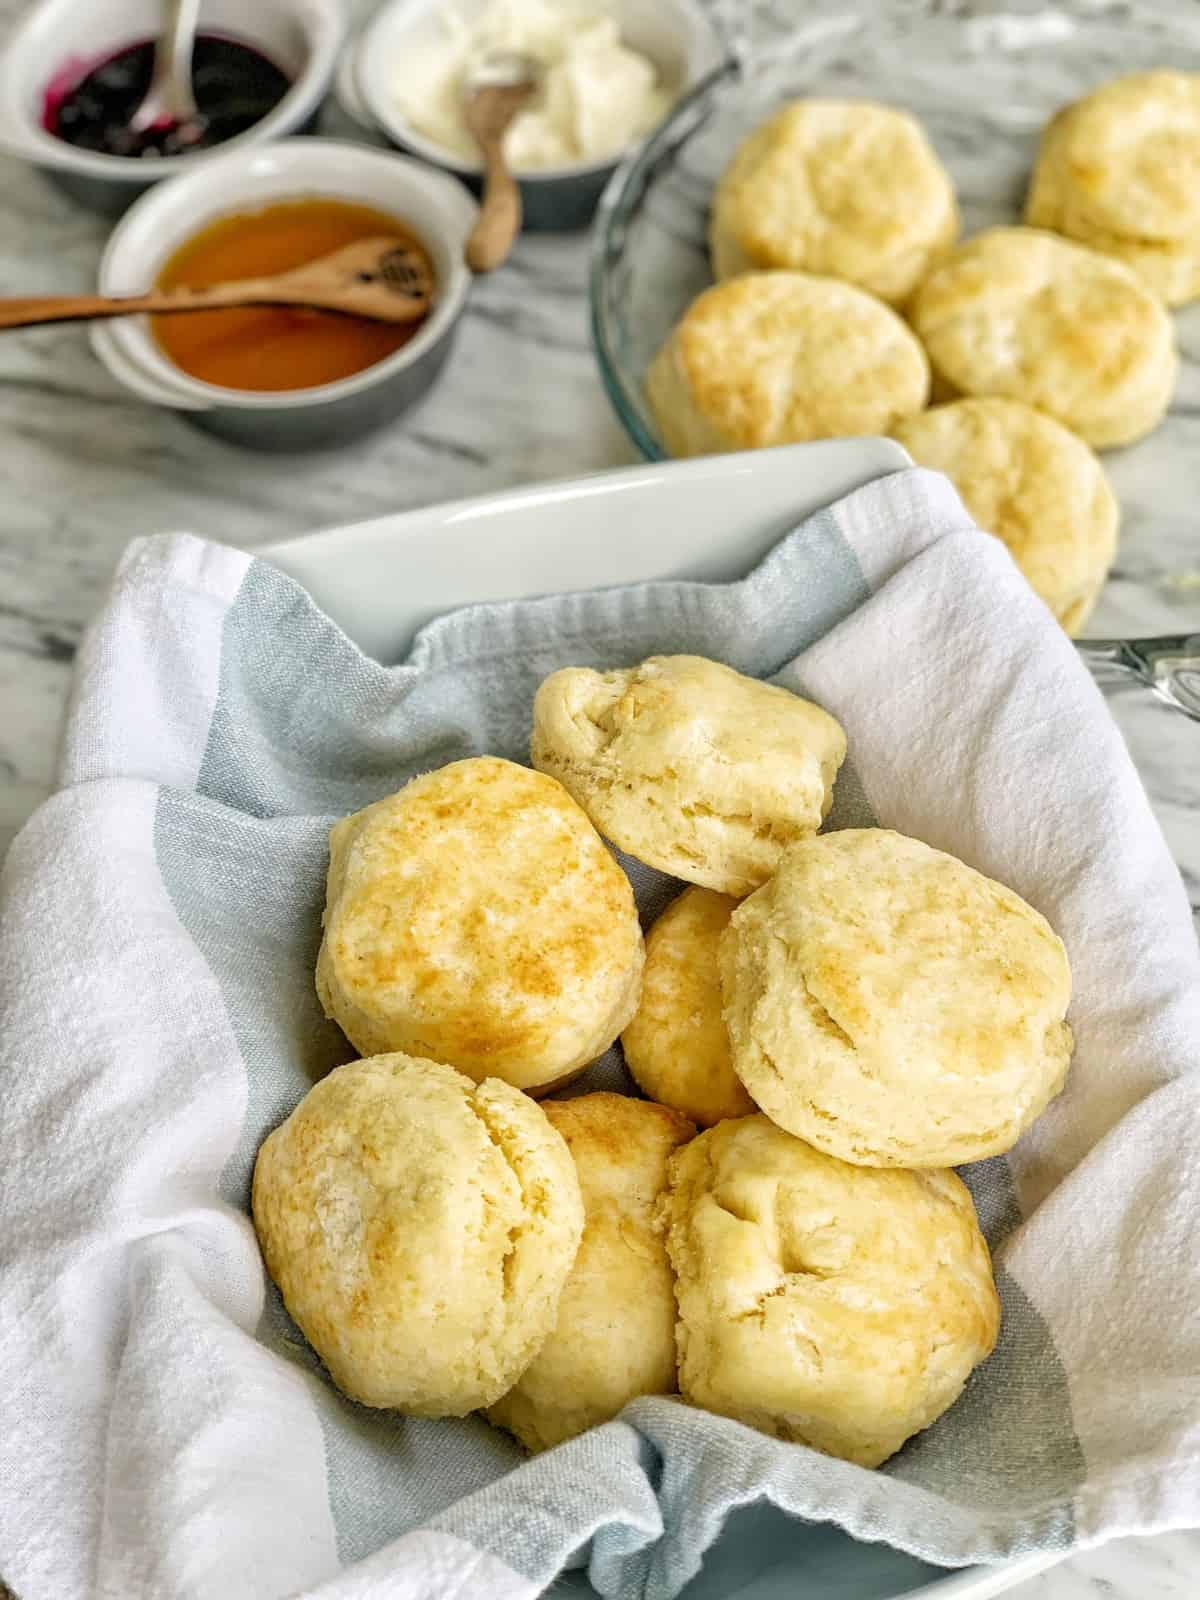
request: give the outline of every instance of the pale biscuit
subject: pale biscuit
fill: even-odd
[[[917,338],[892,310],[865,292],[831,278],[781,271],[747,274],[716,285],[694,300],[652,361],[646,376],[646,395],[669,451],[676,456],[692,456],[827,438],[888,433],[900,419],[923,408],[929,393],[929,366]]]
[[[584,814],[560,785],[544,775],[498,758],[463,760],[416,779],[392,796],[338,823],[331,832],[327,902],[316,982],[324,1008],[364,1055],[396,1050],[447,1062],[477,1079],[495,1075],[525,1090],[544,1091],[580,1070],[607,1049],[636,1010],[643,959],[640,927],[630,884]]]
[[[1005,543],[1026,578],[1072,637],[1080,632],[1095,603],[1116,553],[1119,505],[1099,461],[1083,442],[1051,418],[1020,402],[994,398],[964,399],[926,411],[899,424],[894,435],[918,464],[942,471],[951,478],[976,524]]]
[[[701,1126],[752,1113],[756,1108],[733,1070],[728,1034],[723,1020],[718,947],[737,900],[694,885],[671,903],[656,921],[646,937],[646,961],[639,1009],[621,1037],[626,1064],[642,1091],[655,1101],[673,1107]]]
[[[1200,74],[1161,70],[1128,75],[1111,81],[1056,114],[1044,132],[1026,207],[1026,222],[1056,231],[1126,263],[1168,304],[1181,304],[1200,294]]]
[[[715,189],[710,230],[710,250],[715,276],[723,279],[748,270],[787,268],[846,280],[891,303],[902,303],[958,236],[958,214],[952,183],[919,123],[905,111],[865,101],[800,100],[786,106],[742,142]]]
[[[428,1416],[463,1415],[500,1397],[520,1375],[554,1324],[559,1298],[575,1257],[584,1222],[577,1173],[566,1146],[537,1103],[498,1079],[477,1084],[443,1064],[393,1054],[350,1063],[319,1081],[259,1149],[253,1184],[253,1216],[264,1258],[290,1312],[344,1394],[363,1403]]]
[[[1065,1017],[1072,987],[1066,949],[1044,918],[1011,890],[921,842],[880,828],[834,832],[790,847],[769,883],[735,910],[721,944],[722,980],[735,1069],[760,1108],[780,1126],[844,1161],[870,1166],[940,1167],[978,1160],[1007,1151],[1063,1086],[1073,1045]]]
[[[544,680],[534,700],[533,765],[559,779],[606,836],[635,858],[676,876],[734,896],[744,895],[767,879],[786,843],[815,832],[831,805],[833,781],[845,755],[845,735],[839,723],[820,708],[786,690],[748,678],[720,664],[695,656],[654,657],[631,669],[603,672],[567,667]]]
[[[912,323],[924,343],[940,386],[946,394],[994,395],[1022,400],[1049,414],[1097,449],[1127,444],[1149,432],[1163,418],[1173,392],[1178,366],[1172,321],[1163,306],[1131,269],[1107,256],[1034,228],[994,228],[959,246],[917,291],[910,308]]]
[[[677,1276],[679,1380],[684,1399],[778,1437],[873,1468],[956,1401],[970,1372],[995,1346],[1000,1314],[989,1258],[968,1190],[950,1171],[882,1171],[851,1167],[813,1149],[759,1115],[718,1124],[671,1158],[667,1209],[669,1253]]]
[[[632,1398],[676,1392],[674,1289],[657,1204],[666,1182],[667,1157],[696,1133],[689,1121],[668,1108],[613,1093],[596,1093],[564,1101],[546,1101],[544,1113],[565,1140],[576,1165],[586,1215],[582,1241],[559,1302],[556,1325],[513,1389],[488,1410],[489,1419],[511,1431],[530,1451],[544,1450],[614,1417]]]

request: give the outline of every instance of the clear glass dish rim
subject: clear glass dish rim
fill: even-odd
[[[744,60],[732,53],[699,81],[675,106],[668,117],[650,137],[621,162],[606,185],[597,207],[592,233],[588,276],[590,325],[593,348],[607,395],[623,426],[648,462],[667,460],[666,453],[647,429],[641,413],[639,397],[633,394],[616,351],[606,290],[611,281],[610,266],[619,258],[629,221],[644,195],[648,180],[661,158],[674,152],[691,134],[707,112],[709,100],[723,84],[744,75]]]
[[[619,358],[608,291],[611,280],[610,268],[620,258],[626,231],[660,161],[686,141],[706,118],[712,101],[728,83],[753,78],[756,63],[765,58],[771,46],[756,41],[753,49],[731,41],[725,29],[727,57],[691,88],[648,139],[625,156],[607,183],[598,204],[591,233],[588,274],[589,321],[593,351],[605,392],[624,430],[648,462],[670,460],[646,421],[640,380],[634,385]],[[1179,0],[1141,0],[1134,11],[1125,0],[1054,0],[1040,6],[1009,0],[989,0],[958,19],[963,21],[1006,17],[1024,10],[1045,14],[1062,11],[1079,21],[1136,28],[1150,22],[1169,32],[1177,31],[1200,51],[1200,17],[1189,15]],[[893,20],[953,21],[953,16],[917,6],[909,0],[893,0],[884,15]],[[864,13],[856,8],[837,19],[826,19],[822,32],[844,26],[848,32],[861,25]]]

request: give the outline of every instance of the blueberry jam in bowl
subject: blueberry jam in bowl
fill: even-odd
[[[159,158],[192,153],[221,144],[250,130],[277,106],[290,88],[287,76],[254,46],[217,35],[199,34],[193,43],[192,86],[199,115],[183,123],[164,121],[138,133],[131,124],[150,87],[154,69],[155,41],[151,39],[126,47],[80,73],[77,66],[60,71],[51,81],[45,93],[43,127],[76,148],[124,157]]]
[[[36,0],[0,55],[0,150],[30,162],[77,201],[108,216],[118,215],[153,183],[231,149],[258,145],[313,128],[332,76],[341,42],[343,0],[204,0],[193,62],[193,85],[201,115],[195,124],[155,127],[139,137],[128,125],[149,84],[161,11],[159,0]]]

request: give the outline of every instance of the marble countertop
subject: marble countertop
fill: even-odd
[[[99,605],[121,549],[136,535],[183,528],[248,548],[315,529],[415,505],[633,462],[635,455],[609,409],[593,368],[584,291],[585,238],[545,236],[523,240],[507,270],[479,284],[466,318],[456,360],[434,395],[411,419],[337,454],[282,458],[243,453],[127,396],[95,361],[78,329],[44,330],[0,339],[0,852],[51,786],[61,718],[80,632]],[[1092,631],[1124,636],[1200,629],[1200,534],[1190,520],[1200,497],[1200,465],[1175,494],[1176,515],[1150,521],[1143,511],[1162,487],[1141,481],[1135,451],[1109,460],[1124,503],[1138,509]],[[27,294],[90,289],[107,228],[18,163],[0,158],[0,294]],[[1138,764],[1196,907],[1200,910],[1200,729],[1138,689],[1114,690],[1111,705]],[[1200,1534],[1175,1534],[1114,1544],[1076,1557],[1009,1591],[1016,1600],[1191,1600],[1200,1581]],[[1180,320],[1186,366],[1169,426],[1188,441],[1200,425],[1200,309]],[[0,0],[0,40],[25,8],[25,0]],[[538,406],[513,405],[514,395],[537,391]],[[335,111],[328,114],[328,131],[346,132]]]

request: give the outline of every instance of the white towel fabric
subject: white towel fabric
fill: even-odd
[[[587,1560],[590,1582],[606,1597],[677,1595],[733,1508],[759,1502],[948,1565],[1200,1523],[1200,971],[1184,891],[1119,734],[1073,650],[997,544],[974,530],[944,479],[912,471],[875,483],[797,529],[743,584],[671,584],[465,611],[426,628],[406,666],[387,668],[363,659],[293,583],[261,561],[184,535],[135,544],[82,651],[59,789],[15,842],[0,879],[0,1045],[4,1146],[0,1175],[0,1571],[24,1600],[272,1600],[283,1598],[533,1596],[564,1566]],[[955,853],[1028,897],[1064,936],[1074,968],[1077,1054],[1067,1090],[1009,1156],[966,1170],[997,1258],[1006,1331],[958,1406],[878,1474],[780,1443],[668,1400],[638,1401],[616,1422],[531,1463],[482,1421],[414,1422],[348,1405],[332,1390],[265,1280],[245,1202],[255,1147],[318,1073],[350,1052],[318,1010],[311,984],[329,819],[392,789],[413,772],[480,749],[522,758],[533,686],[557,664],[614,664],[687,648],[803,689],[842,719],[852,753],[831,826],[874,819]],[[634,873],[644,911],[670,887],[651,873]],[[591,1081],[621,1082],[614,1058]]]

